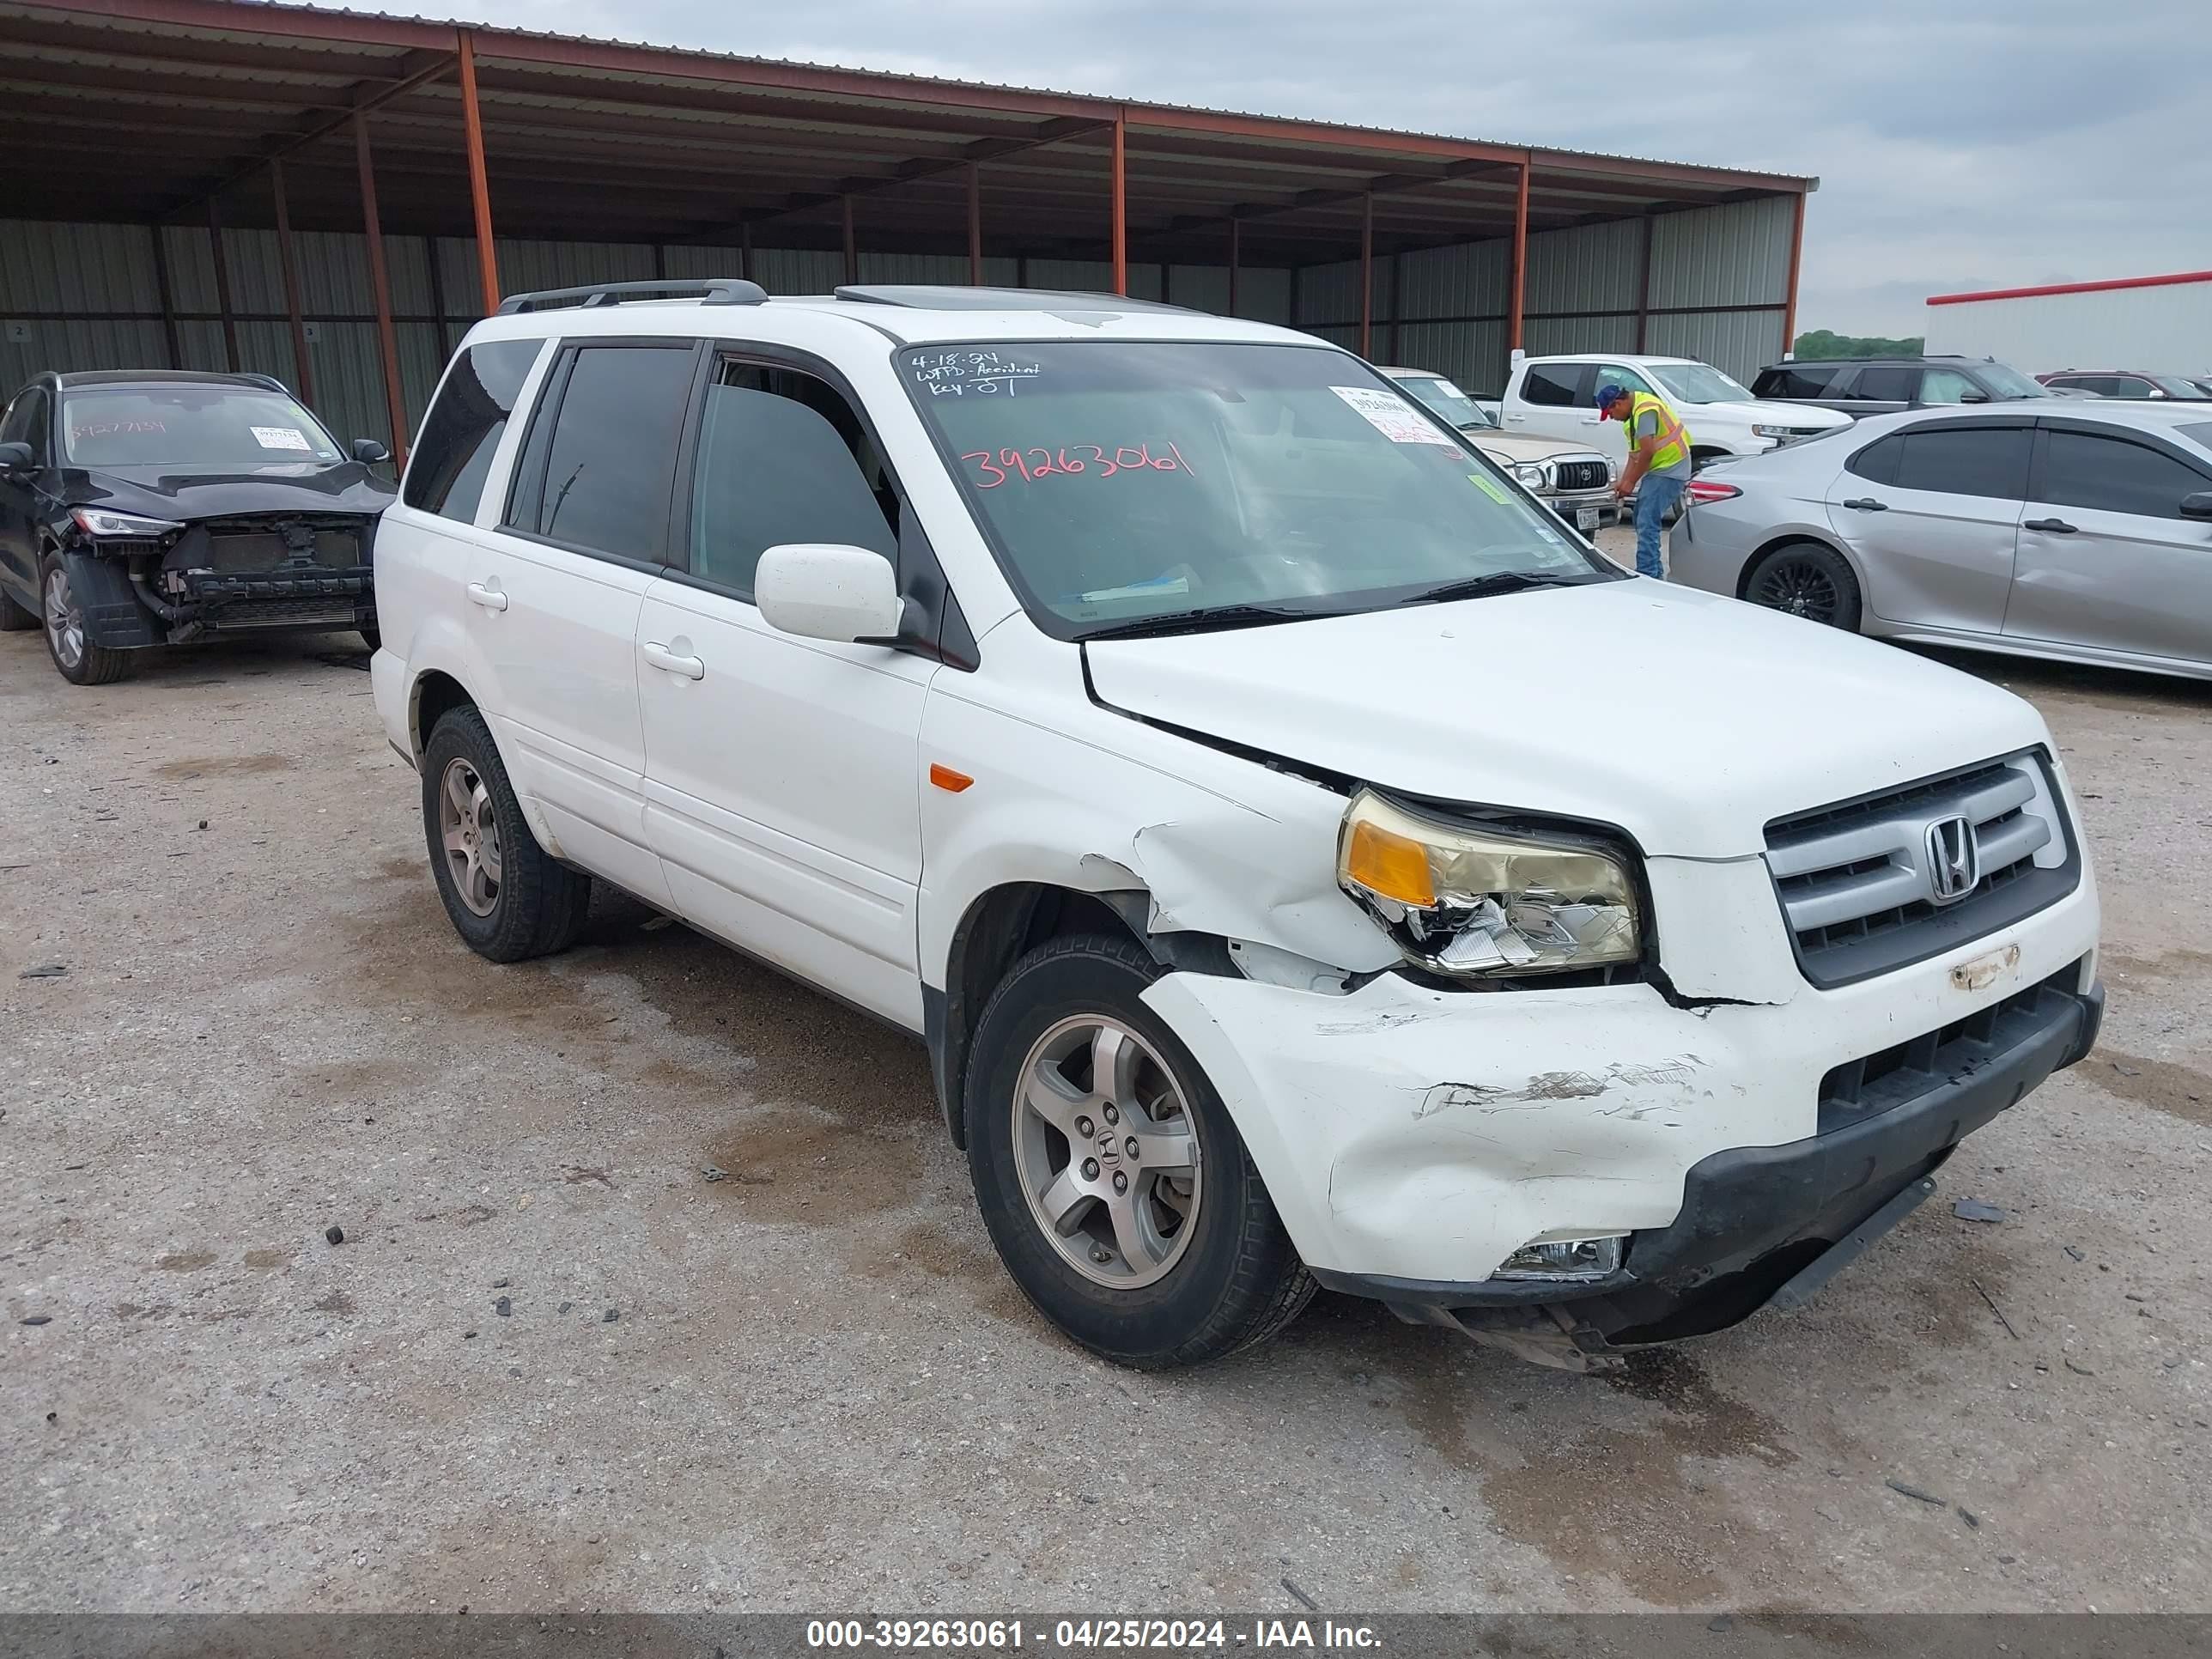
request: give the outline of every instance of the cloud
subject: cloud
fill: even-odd
[[[2141,0],[2096,7],[2058,0],[1856,0],[1849,9],[1708,0],[1480,7],[1450,0],[1352,6],[1340,0],[1035,0],[1016,9],[996,0],[818,0],[798,8],[663,0],[471,0],[487,22],[872,68],[1820,175],[1809,208],[1800,324],[1851,332],[1917,332],[1928,293],[2186,270],[2203,264],[2200,205],[2212,198],[2212,154],[2202,142],[2207,0]]]

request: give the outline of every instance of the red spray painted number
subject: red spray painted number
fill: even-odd
[[[1053,477],[1089,474],[1105,479],[1124,472],[1189,472],[1193,470],[1171,441],[1156,455],[1148,443],[1117,447],[1111,451],[1100,445],[1074,445],[1054,450],[1040,447],[977,451],[963,454],[962,460],[975,464],[978,489],[997,489],[1016,477],[1026,483]]]

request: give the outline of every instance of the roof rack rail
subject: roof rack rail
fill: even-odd
[[[757,305],[765,303],[769,296],[760,284],[741,278],[717,278],[630,281],[516,294],[504,299],[497,314],[505,315],[563,308],[611,307],[629,300],[696,298],[708,305]]]
[[[1070,309],[1164,311],[1192,314],[1190,307],[1104,293],[1026,289],[921,284],[846,285],[833,289],[834,297],[843,301],[931,310],[1062,311]]]

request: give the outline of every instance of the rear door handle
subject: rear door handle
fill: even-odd
[[[1844,508],[1861,511],[1874,512],[1887,510],[1887,504],[1871,498],[1844,499],[1840,504]]]
[[[2023,521],[2021,528],[2049,532],[2069,534],[2076,533],[2077,527],[2056,517]]]
[[[507,608],[508,601],[507,596],[497,589],[479,582],[471,582],[467,585],[468,596],[476,604],[495,611],[503,611]]]
[[[641,648],[646,662],[657,668],[696,681],[703,679],[705,669],[703,660],[696,657],[677,655],[664,644],[657,642],[645,642]]]

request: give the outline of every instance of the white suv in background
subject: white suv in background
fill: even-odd
[[[1576,1370],[1803,1297],[1923,1197],[1955,1141],[2087,1050],[2097,1024],[2097,902],[2062,765],[2028,705],[1952,670],[1720,598],[1621,574],[1452,428],[1348,352],[1285,330],[1096,295],[882,288],[773,301],[745,282],[522,295],[471,331],[440,386],[380,538],[376,709],[415,769],[436,888],[460,937],[495,962],[557,950],[578,935],[592,882],[603,879],[918,1036],[1005,1266],[1045,1316],[1089,1348],[1136,1366],[1200,1361],[1266,1336],[1295,1314],[1316,1281]]]

